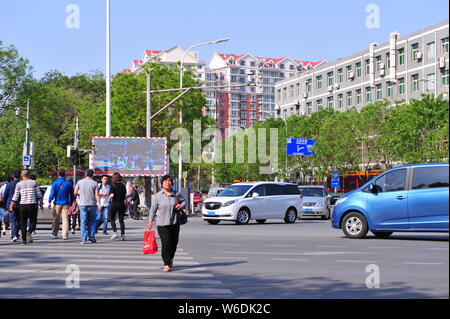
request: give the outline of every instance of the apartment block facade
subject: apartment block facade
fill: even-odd
[[[275,100],[277,116],[285,118],[294,114],[301,115],[309,115],[323,108],[331,108],[342,112],[355,106],[358,111],[365,105],[384,99],[394,102],[398,100],[420,99],[422,94],[436,94],[447,93],[448,99],[449,79],[449,22],[448,20],[402,37],[398,32],[392,32],[387,42],[382,44],[371,43],[368,49],[331,63],[324,63],[309,71],[279,82],[275,86],[276,95]]]
[[[168,49],[159,51],[153,50],[145,50],[142,60],[133,60],[129,69],[123,69],[122,72],[127,73],[137,73],[142,71],[142,65],[149,62],[156,62],[165,65],[169,67],[175,67],[181,60],[186,51],[178,45],[175,45]],[[206,63],[199,60],[198,53],[194,51],[189,51],[186,55],[184,59],[183,64],[186,69],[192,69],[197,80],[204,82],[205,80],[205,73]]]
[[[287,57],[278,59],[258,57],[247,54],[238,55],[215,53],[211,59],[205,74],[205,83],[204,91],[206,95],[207,103],[205,114],[214,118],[217,126],[221,132],[223,138],[235,134],[238,130],[248,128],[257,123],[276,116],[275,103],[275,85],[280,81],[291,78],[313,69],[324,62],[297,61]],[[243,85],[239,87],[229,87],[229,86]],[[224,86],[221,88],[211,88],[211,87]]]

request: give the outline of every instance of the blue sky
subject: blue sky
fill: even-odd
[[[448,19],[448,0],[394,0],[357,0],[323,1],[281,0],[277,1],[257,0],[230,0],[226,1],[206,0],[177,0],[155,1],[149,0],[111,0],[111,70],[113,74],[129,67],[132,59],[142,59],[144,49],[162,50],[178,44],[185,48],[194,44],[226,37],[232,38],[229,42],[197,48],[202,60],[208,62],[214,52],[239,54],[248,53],[259,56],[278,58],[287,56],[295,59],[312,61],[325,60],[332,61],[366,49],[371,42],[387,43],[390,32],[399,31],[402,36],[417,31],[422,28]],[[105,0],[0,0],[0,40],[7,44],[15,44],[21,55],[29,59],[37,78],[50,69],[57,69],[68,75],[98,70],[105,71]],[[366,7],[371,4],[376,4],[380,10],[380,28],[367,28],[366,23],[367,16]],[[66,13],[66,7],[71,4],[77,5],[80,11],[80,28],[67,28],[66,20],[70,13]]]

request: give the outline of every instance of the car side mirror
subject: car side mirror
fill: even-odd
[[[259,197],[259,194],[255,192],[255,193],[252,194],[252,198],[256,198]]]
[[[327,196],[327,199],[331,199],[332,197],[331,193],[330,195],[329,193]]]
[[[370,192],[374,194],[379,194],[377,193],[381,192],[381,188],[380,186],[373,183],[371,185],[370,183],[369,190]]]

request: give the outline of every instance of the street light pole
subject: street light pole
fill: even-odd
[[[110,99],[111,95],[110,90],[110,0],[106,0],[106,73],[106,129],[106,136],[111,136],[111,103]]]
[[[219,39],[215,41],[206,42],[194,45],[189,48],[184,53],[181,59],[180,64],[180,90],[184,89],[183,88],[183,65],[184,59],[188,52],[194,48],[197,47],[205,45],[213,44],[217,44],[223,42],[230,41],[229,37],[224,39]],[[182,144],[180,140],[179,148],[179,152],[178,183],[178,192],[180,192],[182,187]],[[180,102],[180,117],[179,115],[180,126],[181,126],[183,122],[182,113],[182,105]]]

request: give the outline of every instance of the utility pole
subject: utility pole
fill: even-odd
[[[23,149],[23,156],[22,161],[24,170],[25,169],[33,169],[33,160],[32,156],[34,155],[33,147],[32,143],[29,142],[30,120],[30,101],[31,100],[27,99],[27,103],[26,124],[26,128],[25,143]],[[16,108],[16,115],[20,117],[19,112]]]

